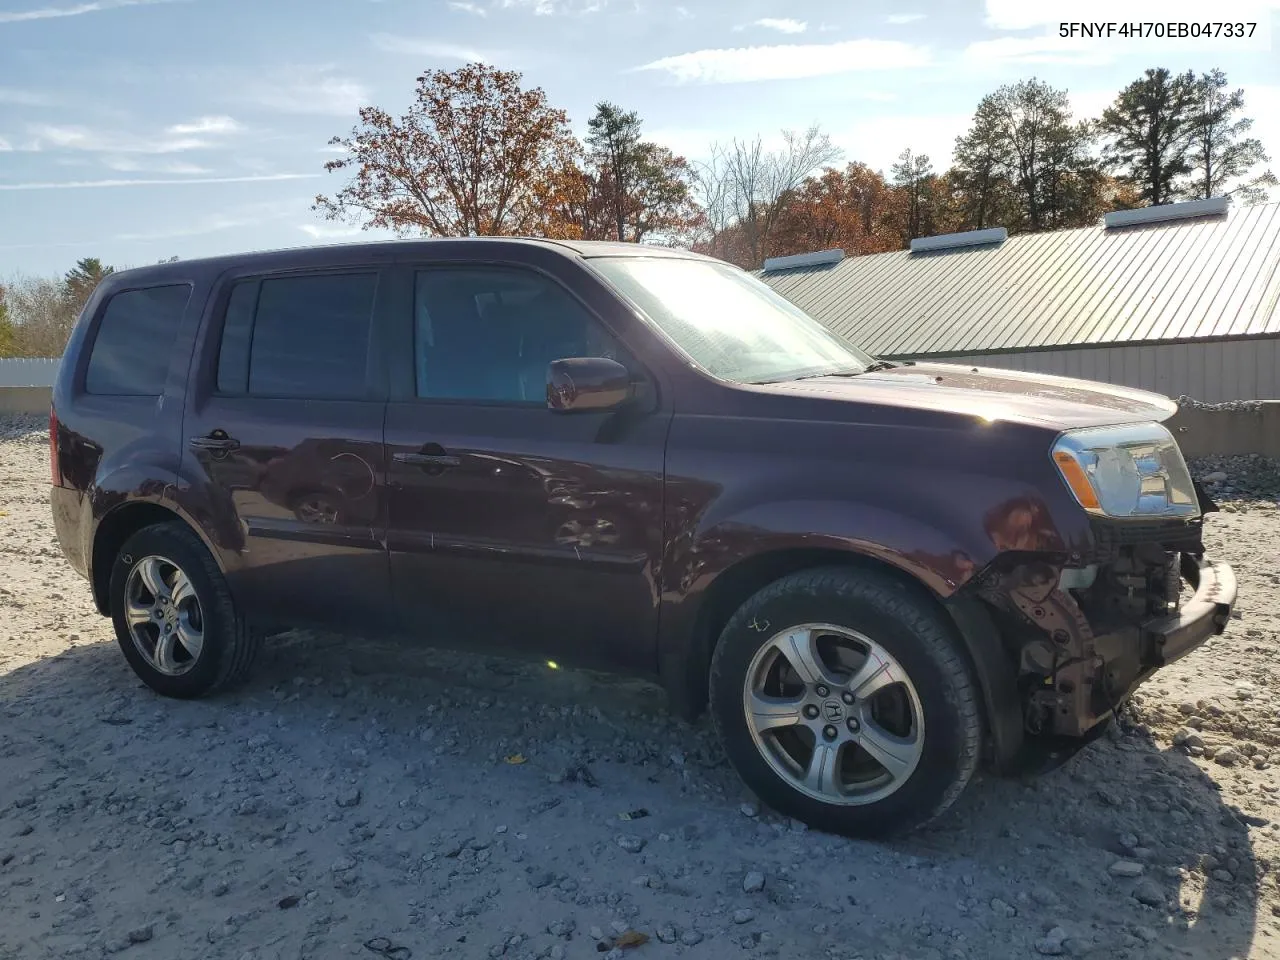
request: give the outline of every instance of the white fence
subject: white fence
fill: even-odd
[[[53,386],[61,358],[0,358],[0,387],[49,387]]]

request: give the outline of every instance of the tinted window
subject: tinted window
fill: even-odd
[[[85,390],[90,393],[115,395],[158,396],[162,393],[176,333],[191,292],[190,285],[182,284],[127,291],[111,297],[102,316],[86,371]]]
[[[220,350],[218,387],[221,392],[242,392],[265,397],[323,399],[356,399],[365,396],[367,360],[377,278],[376,274],[344,274],[268,279],[237,284],[229,299]]]
[[[248,388],[250,341],[260,285],[258,281],[238,282],[232,289],[227,305],[220,347],[217,386],[220,393],[244,393]]]
[[[417,395],[424,398],[525,402],[545,402],[547,367],[552,360],[571,357],[604,356],[623,361],[618,346],[575,299],[555,283],[532,272],[498,268],[424,270],[418,273],[415,288],[415,327]]]

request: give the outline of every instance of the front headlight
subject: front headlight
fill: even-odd
[[[1199,515],[1198,499],[1185,461],[1172,435],[1160,423],[1151,423],[1072,430],[1062,434],[1053,446],[1052,457],[1066,483],[1083,508],[1096,515],[1117,518],[1146,517],[1193,517]]]

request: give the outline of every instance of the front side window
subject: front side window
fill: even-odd
[[[191,287],[184,283],[125,291],[112,296],[107,303],[100,322],[86,369],[85,391],[92,394],[154,397],[162,394],[177,331],[191,293]]]
[[[268,398],[327,399],[360,399],[366,394],[366,371],[377,281],[376,273],[299,276],[240,281],[233,286],[227,304],[219,352],[217,383],[219,393],[251,395]]]
[[[553,281],[531,271],[497,267],[423,269],[417,273],[415,283],[414,323],[417,396],[421,398],[494,402],[545,402],[547,369],[552,360],[576,357],[608,357],[622,362],[618,345],[575,298]]]
[[[799,309],[762,282],[742,270],[716,261],[636,256],[592,258],[587,262],[670,338],[687,356],[715,377],[731,382],[758,383],[817,376],[863,372],[873,359]]]

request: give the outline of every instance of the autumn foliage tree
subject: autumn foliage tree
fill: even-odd
[[[418,77],[415,102],[399,120],[381,108],[370,106],[360,109],[360,123],[348,136],[330,140],[346,154],[325,164],[328,172],[351,172],[351,179],[332,197],[318,195],[313,208],[329,219],[355,221],[364,226],[437,236],[510,235],[536,233],[546,222],[538,200],[554,190],[556,178],[573,165],[579,147],[569,130],[566,113],[551,106],[541,88],[522,89],[520,74],[473,62],[451,72],[435,70]]]
[[[772,255],[784,255],[816,250],[841,248],[850,256],[884,252],[899,248],[902,243],[894,217],[896,196],[894,190],[879,173],[860,163],[850,163],[842,170],[830,168],[804,182],[781,216],[774,232]]]

